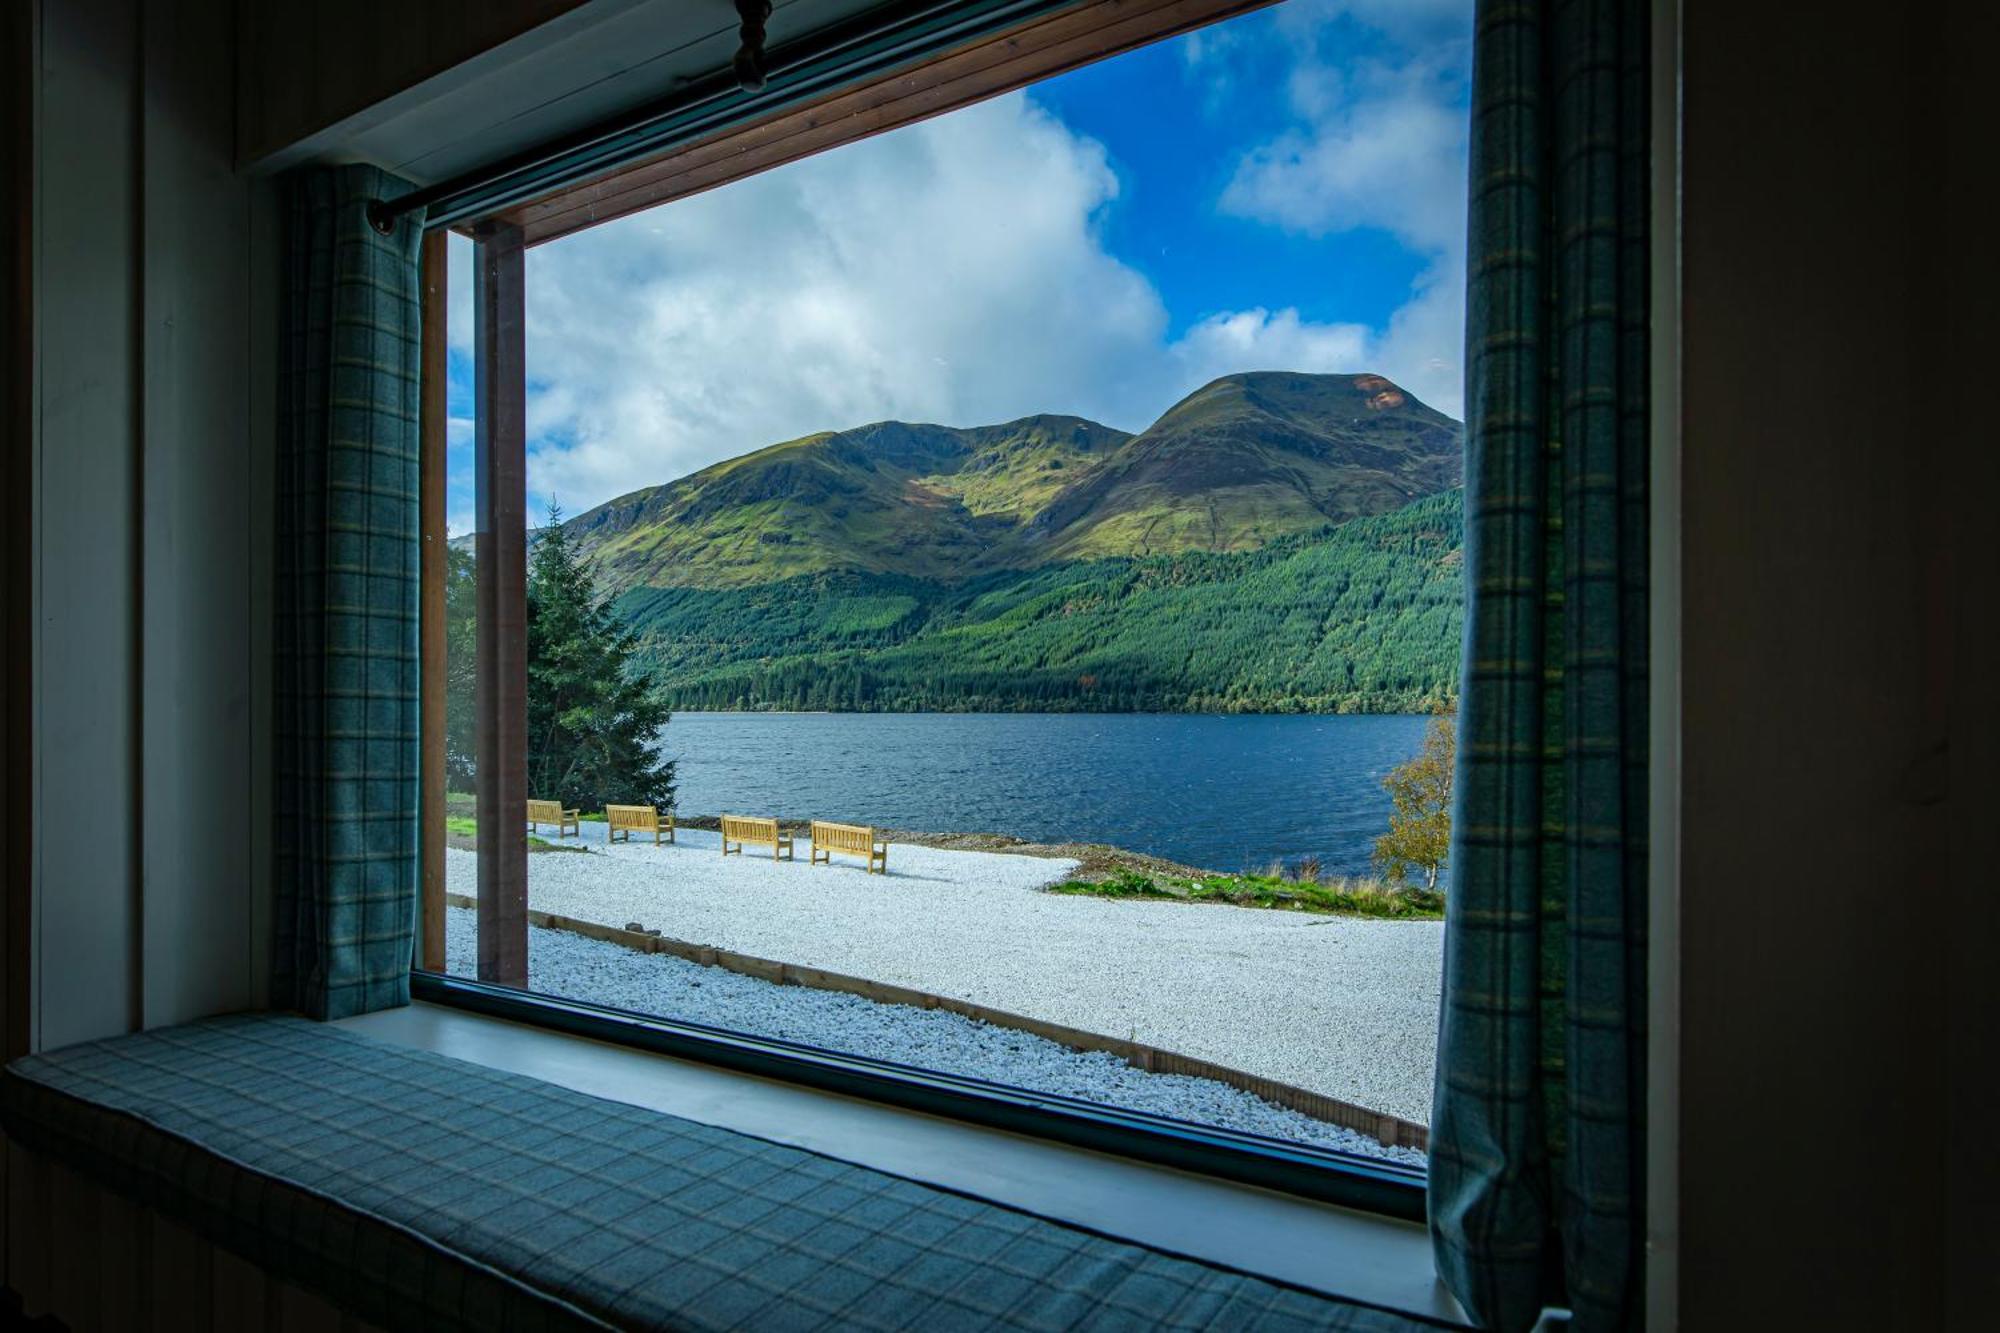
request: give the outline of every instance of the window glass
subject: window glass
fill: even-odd
[[[527,262],[528,581],[528,811],[499,836],[528,838],[528,908],[532,989],[1417,1166],[1433,1078],[1460,629],[1461,351],[1470,6],[1290,2],[529,250]],[[450,971],[478,975],[474,709],[472,244],[452,238],[447,915]]]

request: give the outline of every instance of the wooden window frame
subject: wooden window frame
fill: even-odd
[[[1423,1175],[1407,1167],[879,1062],[862,1057],[605,1009],[579,1000],[527,994],[526,753],[524,254],[527,248],[1017,89],[1074,68],[1271,4],[1277,0],[1082,0],[1013,27],[948,48],[811,100],[666,147],[615,169],[447,226],[474,242],[478,637],[476,722],[478,778],[478,981],[444,976],[444,779],[446,228],[434,226],[425,237],[422,450],[422,894],[414,992],[421,998],[604,1040],[907,1106],[1406,1218],[1423,1218]]]
[[[491,831],[522,825],[517,815],[525,799],[525,393],[523,255],[527,248],[999,95],[1086,64],[1275,3],[1271,0],[1083,0],[829,93],[666,148],[608,171],[450,227],[475,244],[476,537],[479,616],[476,719],[478,781],[478,888],[479,978],[499,985],[526,986],[526,837],[494,838]],[[423,786],[418,965],[428,971],[444,970],[444,623],[447,279],[443,228],[426,233],[423,255],[423,363],[426,378],[421,421],[421,721]]]

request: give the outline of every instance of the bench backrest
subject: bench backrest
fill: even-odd
[[[612,805],[605,806],[608,827],[636,829],[646,831],[656,830],[659,825],[659,812],[652,806]]]
[[[866,855],[874,851],[876,840],[875,831],[872,826],[860,826],[823,821],[812,821],[812,840],[815,846],[854,852]]]
[[[779,834],[778,821],[774,818],[736,816],[724,814],[721,818],[721,830],[724,841],[767,843],[776,844]]]
[[[529,799],[526,803],[526,818],[528,822],[543,823],[555,823],[563,821],[564,807],[560,801]]]

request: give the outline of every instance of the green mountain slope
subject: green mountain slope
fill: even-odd
[[[1090,560],[948,582],[881,573],[820,573],[738,590],[686,587],[637,587],[618,599],[618,610],[639,628],[674,707],[718,709],[1380,711],[1422,709],[1455,692],[1459,654],[1461,493],[1453,489],[1384,514],[1277,540],[1255,551]]]
[[[894,422],[808,436],[719,463],[683,479],[613,500],[568,522],[611,590],[642,586],[740,587],[833,570],[929,577],[992,562],[996,551],[1012,542],[1024,517],[1040,510],[1074,472],[1088,470],[1130,438],[1124,433],[1076,417],[1038,416],[1000,425],[968,429]]]
[[[1222,377],[1183,400],[1137,437],[1076,417],[1046,415],[969,429],[891,421],[783,442],[604,504],[568,522],[608,591],[677,587],[745,588],[835,571],[941,581],[1096,558],[1254,549],[1276,538],[1387,510],[1458,484],[1460,463],[1459,425],[1377,376],[1257,372]]]

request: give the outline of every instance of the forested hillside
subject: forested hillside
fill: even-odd
[[[737,589],[658,587],[631,589],[615,609],[638,629],[669,701],[677,708],[926,711],[1399,711],[1424,709],[1456,692],[1460,626],[1461,493],[1455,489],[1383,514],[1272,542],[1255,551],[1094,560],[986,575],[957,583],[869,573],[829,572]]]

